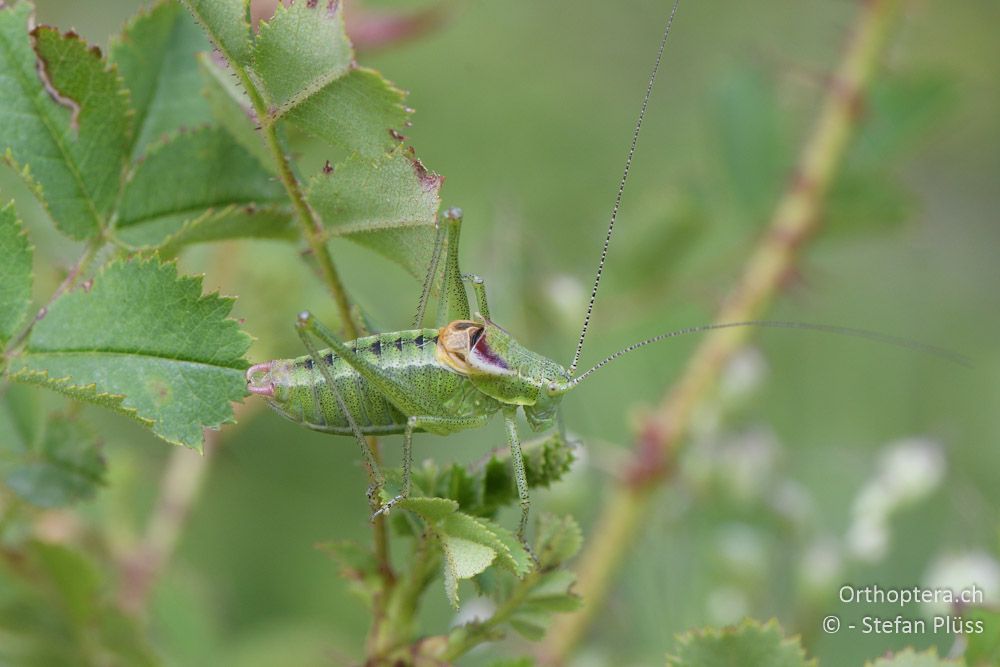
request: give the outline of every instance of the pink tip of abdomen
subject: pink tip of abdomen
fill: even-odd
[[[274,387],[270,377],[270,371],[272,367],[272,362],[264,362],[250,367],[246,372],[247,388],[252,394],[274,397]]]

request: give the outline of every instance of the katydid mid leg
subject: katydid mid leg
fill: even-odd
[[[521,511],[518,533],[518,538],[522,543],[526,543],[525,536],[530,506],[530,502],[527,479],[522,451],[516,423],[516,407],[508,406],[503,409],[505,425],[514,473]]]

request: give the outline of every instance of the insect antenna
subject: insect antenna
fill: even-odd
[[[641,128],[672,24],[678,8],[679,0],[675,0],[668,18],[658,49],[657,55],[649,78],[637,121],[635,125],[627,155],[623,172],[616,195],[589,302],[572,363],[569,368],[570,375],[574,374],[579,362],[601,279],[604,266],[626,183],[629,175]]]
[[[848,336],[870,340],[913,350],[927,354],[970,368],[972,364],[969,358],[954,351],[904,338],[869,330],[836,325],[774,320],[760,320],[710,324],[685,328],[661,334],[632,344],[610,355],[579,376],[565,383],[566,390],[572,388],[597,371],[628,353],[651,344],[667,339],[689,334],[721,329],[741,327],[752,327],[807,330]]]

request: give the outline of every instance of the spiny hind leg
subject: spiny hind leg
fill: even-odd
[[[435,239],[424,280],[414,321],[414,328],[422,327],[429,299],[438,275],[438,269],[442,250],[445,245],[446,233],[449,225],[439,219],[437,226]]]
[[[373,519],[382,514],[387,514],[394,505],[409,496],[411,488],[412,448],[412,439],[414,431],[419,428],[442,435],[447,435],[456,431],[473,429],[482,427],[488,422],[487,414],[468,418],[447,418],[432,416],[409,416],[404,433],[404,439],[402,463],[403,478],[400,493],[381,506],[372,516]]]
[[[490,313],[488,304],[484,279],[476,274],[463,274],[462,279],[471,283],[475,295],[479,312],[482,317],[486,319],[490,319]]]
[[[315,335],[314,320],[310,318],[305,318],[300,315],[295,329],[313,361],[315,367],[319,369],[321,374],[334,397],[340,410],[345,417],[361,449],[372,483],[368,490],[369,501],[374,504],[380,501],[385,479],[371,446],[366,437],[362,432],[338,389],[330,371],[330,367],[320,354],[310,335]],[[329,336],[334,335],[324,328],[323,333]]]
[[[512,406],[504,409],[504,421],[510,448],[515,480],[521,509],[521,516],[517,536],[522,545],[534,561],[538,561],[528,544],[525,536],[528,520],[530,505],[530,500],[528,490],[528,485],[521,446],[516,424],[516,407]]]

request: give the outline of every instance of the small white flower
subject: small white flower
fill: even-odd
[[[834,586],[841,576],[843,562],[837,540],[830,535],[815,541],[807,547],[800,562],[800,580],[807,593],[812,595],[825,594]]]
[[[731,523],[720,528],[716,536],[717,552],[726,566],[735,573],[742,576],[749,576],[762,577],[765,573],[768,561],[766,545],[758,530],[748,524],[738,523]]]
[[[973,586],[981,592],[982,604],[995,605],[1000,602],[1000,563],[987,553],[979,551],[948,554],[940,557],[929,566],[924,578],[926,589],[947,589],[958,595],[961,591],[971,591]],[[943,602],[924,603],[924,611],[929,616],[946,614],[954,611],[953,606]],[[980,600],[971,601],[979,605]]]

